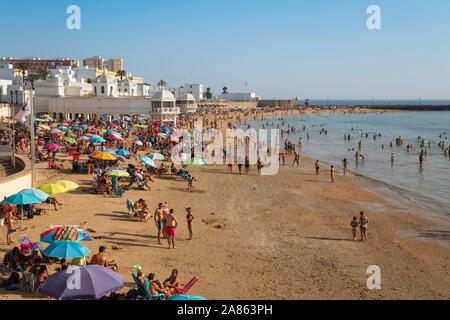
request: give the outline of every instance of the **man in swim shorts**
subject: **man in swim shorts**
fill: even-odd
[[[163,224],[162,219],[163,221],[163,209],[162,211],[163,204],[161,203],[159,203],[158,207],[155,211],[154,219],[158,230],[158,236],[157,234],[158,240],[158,244],[162,244],[161,241],[161,234],[163,230]]]
[[[175,245],[175,241],[176,229],[178,223],[176,218],[174,214],[174,210],[170,208],[169,214],[166,215],[166,232],[169,246],[168,249],[170,249],[171,247],[171,242],[172,244],[172,249],[176,249]]]

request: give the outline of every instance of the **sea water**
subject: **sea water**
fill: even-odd
[[[256,129],[262,128],[263,124],[268,128],[288,130],[288,126],[297,128],[295,132],[280,138],[280,149],[284,149],[285,138],[297,145],[300,136],[302,138],[302,144],[301,155],[337,167],[337,173],[341,175],[342,160],[347,157],[349,170],[355,173],[376,180],[385,184],[413,200],[428,204],[443,211],[446,215],[450,215],[450,158],[445,156],[444,151],[438,146],[439,142],[444,141],[447,148],[450,142],[448,138],[450,131],[450,111],[441,112],[387,112],[356,114],[331,114],[284,116],[281,120],[277,117],[260,120],[248,120],[247,124]],[[360,153],[366,160],[355,161],[355,156],[359,141],[363,141]],[[419,155],[422,149],[427,150],[422,168],[419,164]],[[395,139],[402,136],[403,145],[397,147]],[[420,148],[421,139],[425,139],[425,148]],[[407,144],[412,144],[414,148],[407,152]],[[391,152],[396,158],[391,166]],[[344,135],[351,135],[350,141],[344,139]],[[328,134],[320,133],[323,129],[327,130]],[[427,147],[430,140],[431,148]],[[309,132],[310,139],[306,140]],[[305,125],[307,130],[302,130]]]

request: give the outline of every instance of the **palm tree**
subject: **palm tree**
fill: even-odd
[[[228,89],[226,86],[224,87],[223,88],[223,94],[226,94]]]
[[[167,83],[165,82],[167,81],[161,80],[157,83],[157,86],[166,87]]]
[[[37,74],[30,73],[26,79],[31,84],[33,92],[35,90],[34,86],[34,82],[36,81],[41,77],[39,76],[41,75]]]
[[[44,80],[45,80],[53,74],[49,71],[49,70],[45,68],[41,68],[38,73],[41,79]]]
[[[123,78],[128,76],[127,75],[127,74],[125,70],[119,70],[118,72],[117,70],[116,77],[120,77],[120,80],[123,81]]]
[[[206,92],[205,95],[207,99],[211,99],[213,95],[212,96],[211,90],[212,89],[208,87]]]
[[[16,67],[22,74],[23,85],[24,83],[25,85],[25,74],[29,71],[30,67],[30,64],[27,62],[21,62],[17,64]]]

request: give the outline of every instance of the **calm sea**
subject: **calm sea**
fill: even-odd
[[[413,112],[317,115],[283,117],[283,121],[276,118],[270,118],[263,120],[247,121],[253,128],[261,128],[262,124],[269,122],[268,128],[278,128],[287,130],[289,126],[296,128],[296,134],[284,135],[279,147],[284,148],[284,142],[286,138],[296,145],[301,135],[303,143],[302,154],[310,158],[333,165],[338,168],[342,168],[342,159],[347,158],[349,162],[349,170],[383,183],[396,190],[413,200],[428,204],[450,215],[450,158],[445,156],[438,143],[443,140],[448,148],[450,142],[448,138],[450,131],[450,112]],[[425,140],[427,154],[422,168],[419,167],[419,155],[421,150],[419,136]],[[365,157],[364,161],[360,160],[356,164],[355,155],[360,139],[362,143],[361,154]],[[403,138],[403,147],[396,146],[395,139],[400,136]],[[328,130],[328,135],[320,134],[322,127]],[[395,155],[394,165],[391,167],[391,152]],[[408,152],[406,148],[407,144],[413,144],[413,149]],[[350,141],[344,139],[344,135],[351,135]],[[306,139],[307,131],[310,135],[310,141]],[[430,140],[431,147],[427,147]],[[307,130],[302,131],[305,125]],[[393,147],[389,146],[392,141]]]
[[[371,99],[347,100],[325,99],[310,99],[310,104],[315,105],[364,105],[368,106],[375,105],[450,105],[450,99],[392,99],[388,100],[382,99]]]

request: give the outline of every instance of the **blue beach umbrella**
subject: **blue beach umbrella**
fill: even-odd
[[[146,156],[140,156],[139,159],[147,165],[152,167],[156,168],[156,166],[153,160]]]
[[[81,258],[87,256],[91,251],[86,247],[79,242],[69,241],[58,241],[53,243],[43,251],[47,256],[51,257],[68,259],[73,258]]]
[[[24,189],[18,193],[11,196],[2,201],[2,202],[6,203],[19,205],[30,204],[38,203],[46,200],[49,196],[48,194],[40,190],[36,189]]]
[[[131,152],[125,149],[122,149],[118,150],[115,152],[117,155],[126,156],[131,154]]]
[[[106,140],[100,137],[92,137],[88,140],[91,142],[97,143],[106,142]]]

